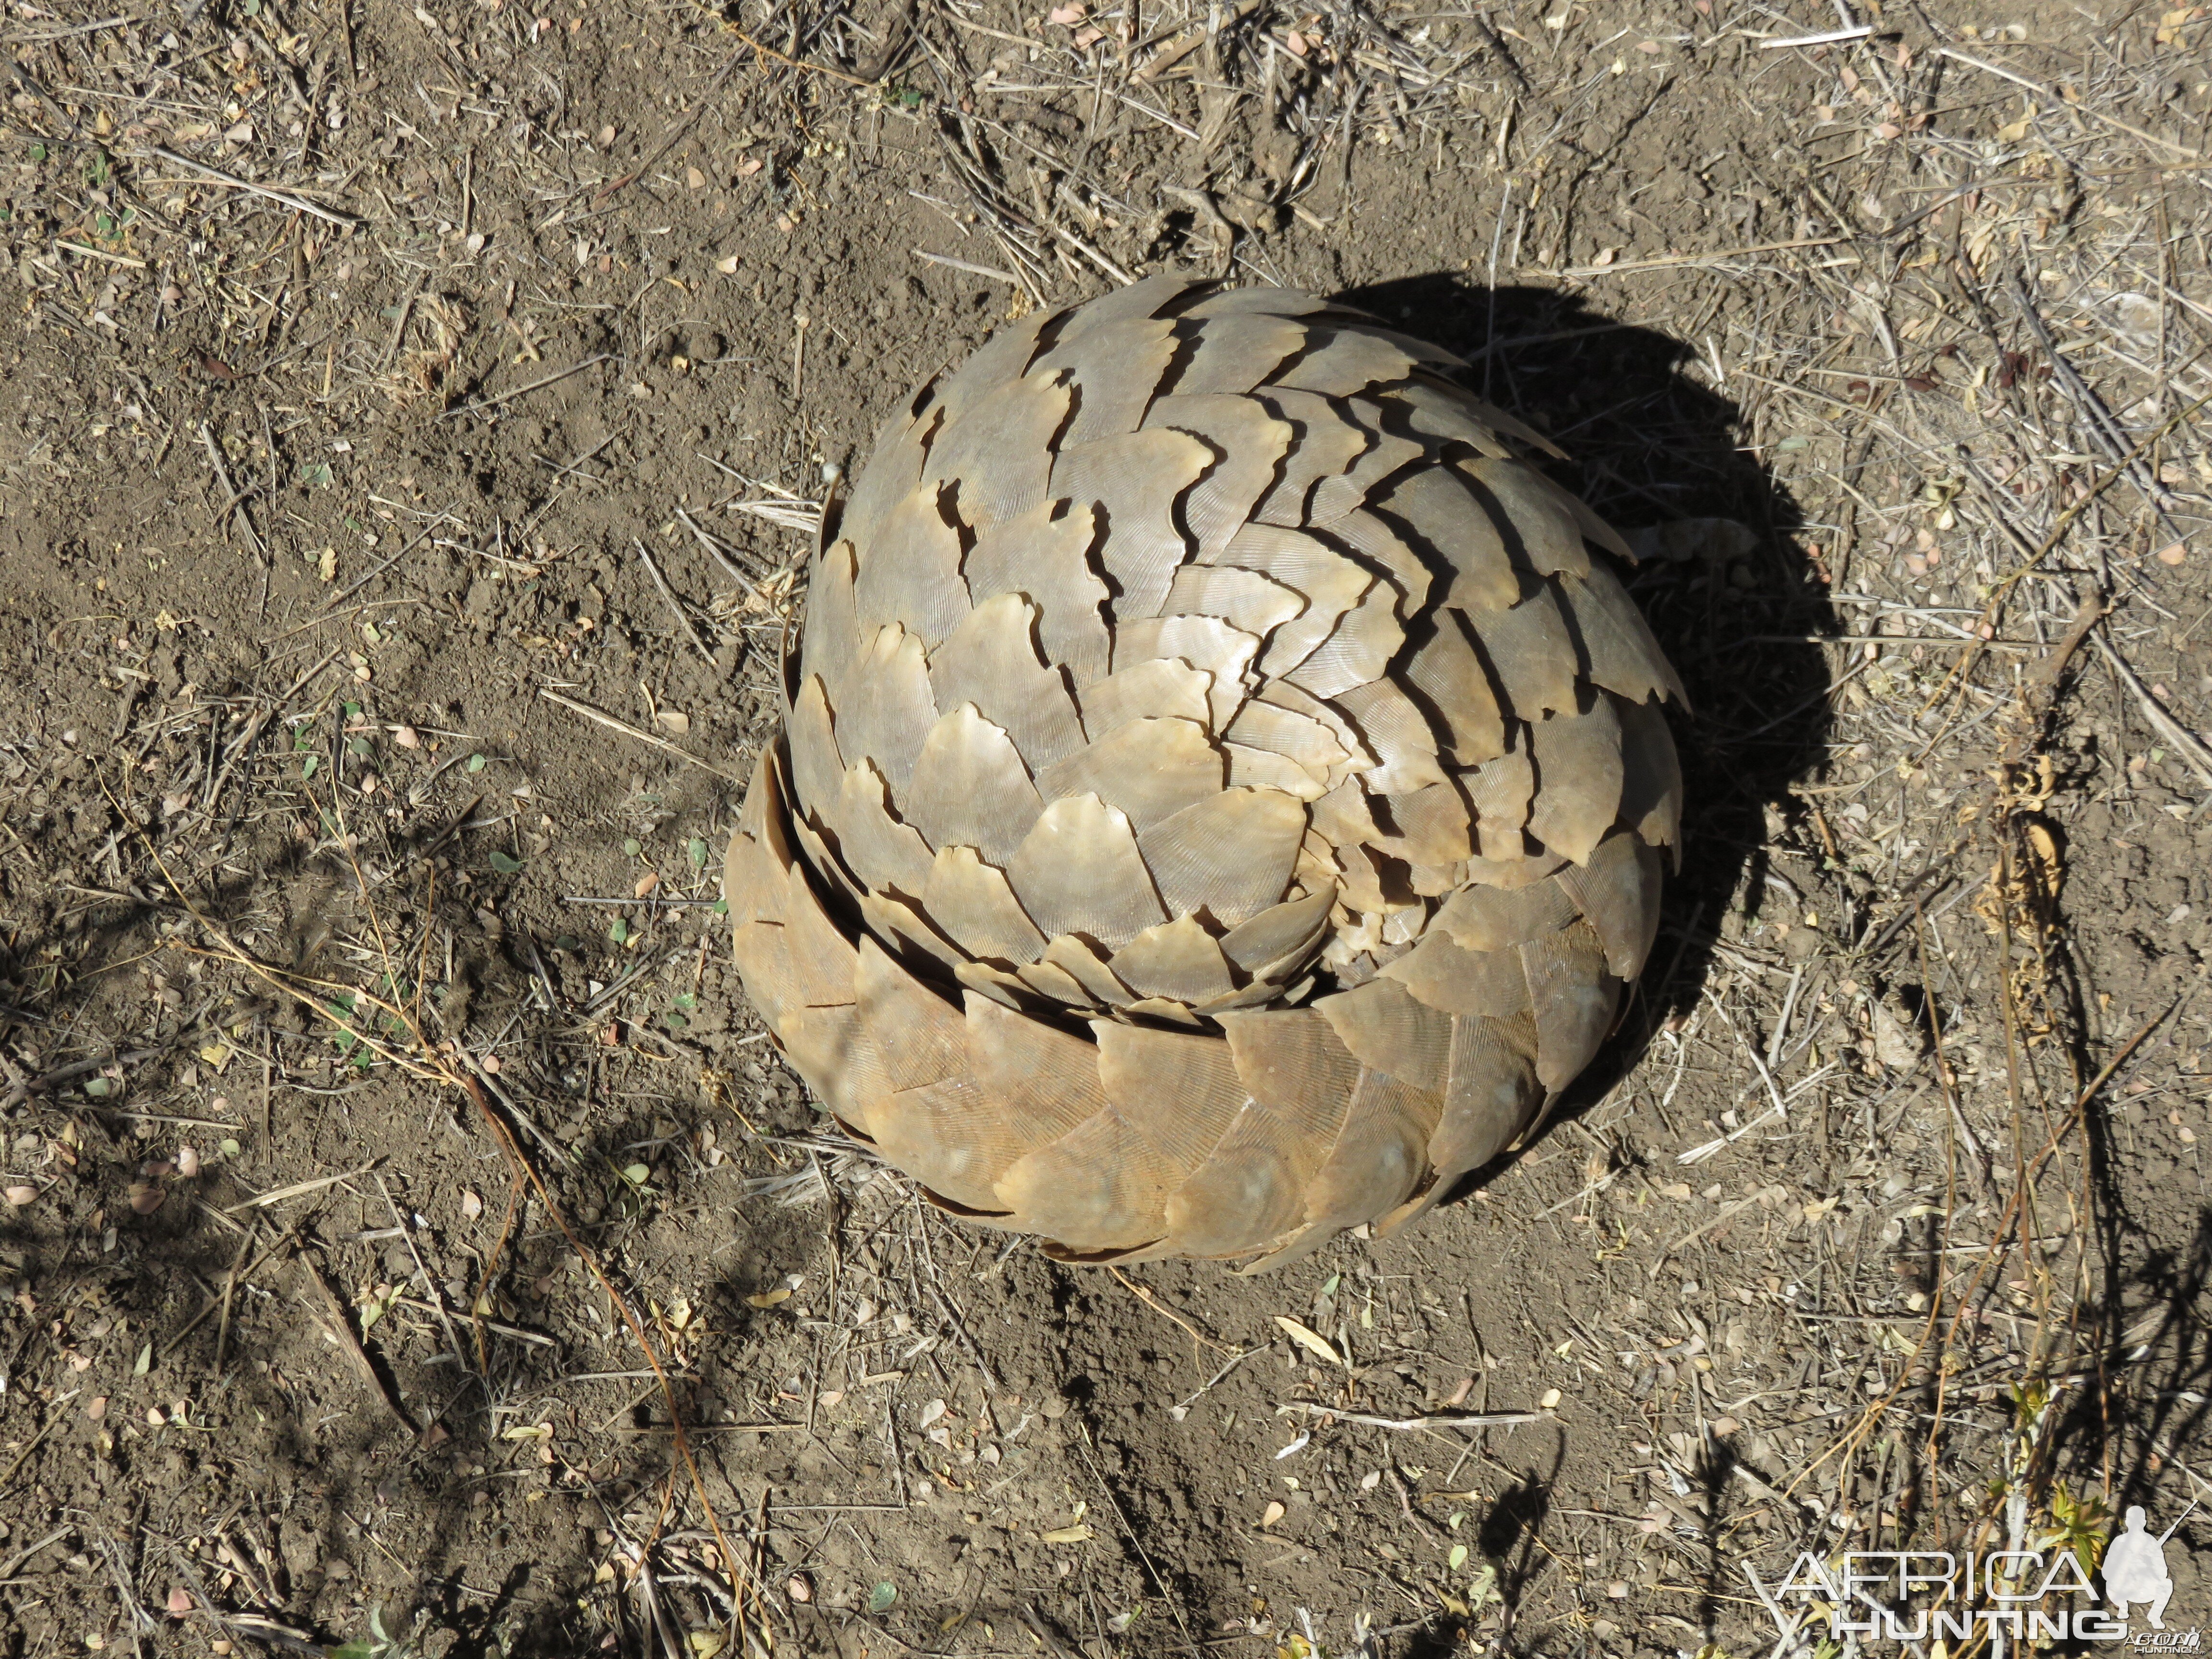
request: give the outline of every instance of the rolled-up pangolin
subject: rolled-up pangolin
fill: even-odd
[[[803,636],[784,661],[785,730],[755,773],[724,878],[743,982],[783,1053],[840,1121],[951,1209],[1085,1263],[1185,1255],[1279,1265],[1364,1222],[1389,1233],[1512,1145],[1593,1056],[1650,947],[1682,790],[1662,702],[1681,690],[1636,606],[1592,544],[1627,557],[1620,537],[1511,447],[1553,446],[1443,377],[1459,361],[1341,306],[1286,289],[1222,289],[1158,278],[1010,325],[895,414],[814,554]]]

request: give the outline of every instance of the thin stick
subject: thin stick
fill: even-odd
[[[645,174],[696,122],[710,98],[744,59],[743,54],[737,54],[723,65],[694,101],[691,109],[670,125],[661,138],[630,173],[602,186],[592,199],[594,208]]]
[[[257,556],[266,559],[267,550],[246,508],[244,498],[251,490],[241,491],[234,485],[210,424],[204,421],[200,426],[200,435],[210,460],[226,495],[225,507],[218,511],[217,519],[227,510]]]
[[[2148,721],[2172,744],[2205,787],[2212,789],[2212,748],[2183,726],[2166,710],[2132,668],[2119,656],[2100,629],[2088,635],[2115,673],[2130,690]]]
[[[54,246],[64,251],[135,269],[147,269],[147,261],[58,239]]]
[[[2199,149],[2147,132],[2081,101],[2078,95],[2068,95],[2011,71],[1949,48],[1937,46],[1936,54],[1986,72],[2033,92],[2055,103],[2063,103],[2139,139],[2194,159],[2201,157]]]
[[[19,32],[3,38],[7,45],[45,44],[85,33],[94,33],[140,21],[137,17],[128,15],[120,15],[45,32]]]
[[[714,562],[750,595],[761,603],[764,608],[772,609],[766,599],[726,554],[719,542],[696,522],[684,509],[678,507],[675,517],[690,530]]]
[[[678,619],[681,630],[710,668],[714,665],[712,653],[699,634],[690,616],[673,593],[641,539],[633,537],[633,545],[657,590]]]
[[[1863,39],[1873,33],[1872,25],[1860,25],[1810,35],[1761,41],[1759,50],[1771,51],[1834,44]]]
[[[300,212],[303,212],[348,229],[358,228],[366,222],[357,217],[321,206],[302,198],[268,188],[201,162],[161,145],[151,146],[150,153],[164,160],[187,167],[220,183],[268,199]]]
[[[322,1305],[331,1334],[356,1370],[368,1382],[380,1401],[411,1435],[418,1432],[394,1393],[389,1389],[353,1328],[350,1311],[308,1251],[302,1250],[297,1258]]]
[[[680,747],[602,710],[567,697],[544,687],[539,694],[547,700],[629,737],[658,749],[738,784],[746,784],[750,781],[742,775],[692,754]]]
[[[453,503],[449,505],[447,512],[396,553],[325,602],[325,611],[340,603],[391,568],[435,533],[443,518],[451,513]]]
[[[1320,1403],[1298,1401],[1278,1407],[1278,1415],[1298,1411],[1310,1416],[1325,1416],[1336,1421],[1399,1431],[1410,1431],[1449,1427],[1474,1430],[1522,1425],[1546,1420],[1549,1413],[1530,1411],[1486,1413],[1443,1413],[1402,1419],[1392,1419],[1338,1410]]]
[[[551,386],[604,362],[619,358],[620,353],[603,352],[557,372],[494,397],[442,411],[438,418],[441,420],[493,409],[521,397]]]
[[[1562,276],[1583,277],[1608,276],[1649,270],[1668,269],[1767,252],[1838,246],[1851,239],[1834,236],[1798,239],[1702,253],[1672,254],[1601,266],[1565,267],[1556,273]]]
[[[913,251],[915,256],[927,262],[1018,287],[1021,286],[1019,277],[1000,269],[935,253],[917,248]]]
[[[258,1224],[246,1231],[225,1279],[220,1302],[220,1319],[214,1365],[215,1373],[219,1376],[223,1370],[231,1323],[234,1295],[250,1252],[256,1240]]]

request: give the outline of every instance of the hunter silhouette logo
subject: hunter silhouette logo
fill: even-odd
[[[2140,1505],[2129,1507],[2125,1514],[2125,1530],[2112,1539],[2106,1549],[2101,1572],[2107,1599],[2121,1619],[2129,1618],[2131,1604],[2147,1604],[2148,1621],[2153,1630],[2164,1630],[2163,1614],[2174,1589],[2164,1558],[2164,1547],[2180,1521],[2154,1538],[2146,1532],[2145,1510]]]

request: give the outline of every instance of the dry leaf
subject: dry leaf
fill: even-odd
[[[1265,1507],[1260,1523],[1261,1529],[1271,1528],[1283,1518],[1286,1511],[1283,1504],[1279,1501],[1271,1500]]]
[[[481,1197],[472,1191],[464,1191],[460,1200],[460,1207],[465,1217],[471,1220],[482,1215],[483,1206]]]
[[[85,1415],[90,1421],[98,1422],[104,1419],[109,1404],[108,1396],[95,1396],[85,1407]]]
[[[687,714],[675,710],[664,710],[654,714],[655,723],[664,730],[678,736],[687,735],[690,728],[690,722]]]
[[[635,884],[634,896],[639,899],[646,898],[656,889],[659,882],[659,877],[656,872],[648,872]]]
[[[793,1293],[789,1287],[779,1287],[769,1291],[746,1297],[749,1305],[757,1309],[767,1309],[775,1307],[789,1299]]]
[[[1871,1007],[1872,1039],[1876,1060],[1884,1066],[1898,1070],[1911,1066],[1919,1059],[1922,1050],[1917,1025],[1909,1026],[1881,1003],[1876,1002]]]
[[[39,1190],[35,1186],[26,1184],[12,1184],[0,1190],[0,1195],[11,1206],[17,1208],[25,1207],[35,1202],[40,1195]]]
[[[1555,1388],[1546,1391],[1538,1402],[1540,1410],[1552,1411],[1556,1409],[1562,1401],[1562,1391]]]
[[[1350,1369],[1344,1358],[1327,1340],[1308,1327],[1291,1318],[1278,1316],[1274,1322],[1295,1341],[1328,1363]]]
[[[2177,541],[2158,550],[2155,556],[2159,562],[2171,567],[2179,567],[2185,560],[2185,551],[2184,544]]]
[[[1074,1544],[1090,1540],[1096,1535],[1092,1528],[1086,1524],[1079,1523],[1042,1532],[1039,1534],[1042,1541],[1052,1544]]]

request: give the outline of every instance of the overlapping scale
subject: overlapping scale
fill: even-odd
[[[1279,1265],[1364,1222],[1400,1228],[1515,1144],[1595,1051],[1656,937],[1664,849],[1679,843],[1682,784],[1662,708],[1680,688],[1606,556],[1626,548],[1589,510],[1518,455],[1548,443],[1444,379],[1455,360],[1330,302],[1281,289],[1213,289],[1152,277],[1073,310],[1026,317],[896,411],[817,553],[783,742],[763,757],[724,873],[740,975],[781,1048],[837,1117],[948,1206],[1081,1262],[1191,1254]]]

